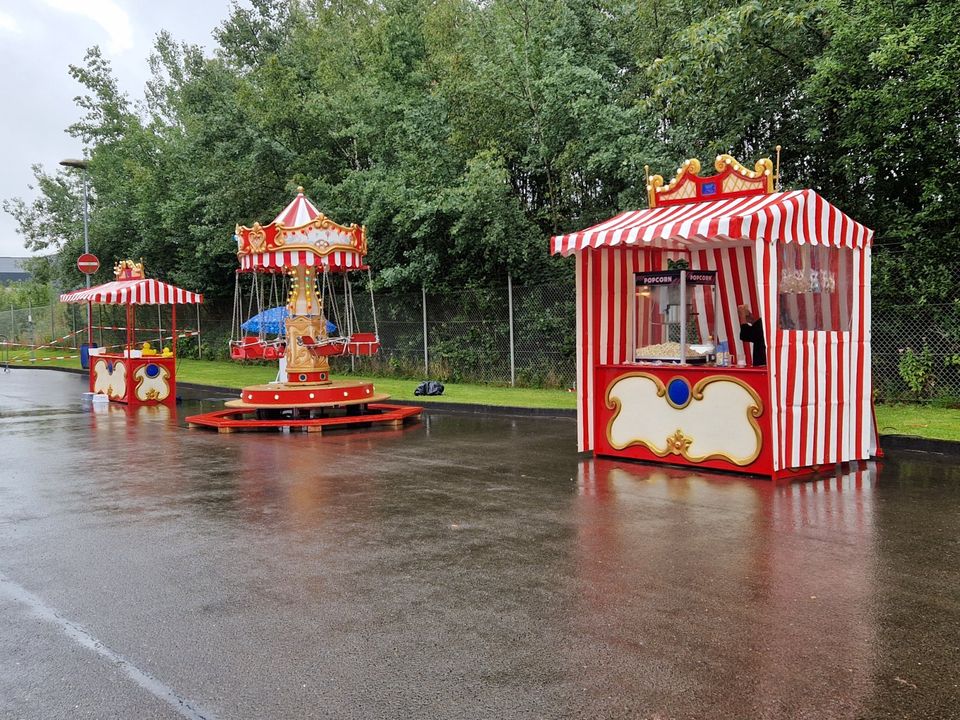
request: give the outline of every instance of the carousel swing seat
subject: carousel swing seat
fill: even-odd
[[[349,354],[359,356],[371,356],[377,353],[380,348],[380,343],[376,333],[355,333],[351,335],[347,344]]]
[[[232,360],[242,361],[249,360],[275,360],[283,356],[285,349],[285,342],[280,340],[266,341],[257,336],[245,336],[240,341],[230,341],[230,356]]]
[[[323,357],[349,355],[374,355],[381,346],[375,333],[355,333],[348,337],[332,337],[319,341],[310,336],[302,336],[297,340],[301,346],[306,348],[315,356]]]

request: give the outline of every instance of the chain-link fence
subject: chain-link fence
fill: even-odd
[[[449,293],[378,294],[375,300],[382,351],[374,357],[334,358],[334,371],[433,378],[453,382],[463,381],[543,387],[572,387],[575,378],[574,293],[572,282],[515,288],[509,281],[506,286],[463,290]],[[355,300],[360,329],[373,330],[373,321],[369,303],[357,296]]]
[[[500,286],[468,289],[447,293],[380,293],[374,297],[382,350],[375,357],[333,358],[334,373],[356,373],[523,386],[563,388],[575,385],[575,301],[572,281],[532,286],[513,286],[509,281]],[[874,307],[873,326],[873,377],[878,400],[960,402],[960,304]],[[86,306],[53,304],[35,307],[0,309],[0,357],[23,360],[69,356],[86,340]],[[180,340],[180,355],[227,359],[229,339],[237,334],[231,326],[232,306],[226,300],[208,302],[200,308],[180,307],[177,320],[178,329],[189,337]],[[124,308],[116,306],[93,306],[96,344],[119,347],[124,343]],[[170,307],[147,306],[137,311],[137,340],[169,343],[171,319]],[[373,312],[367,296],[358,292],[354,297],[358,330],[374,330]],[[199,326],[202,330],[202,342],[190,336]]]
[[[942,401],[950,404],[960,402],[960,304],[918,305],[874,308],[872,330],[873,378],[878,401]]]
[[[47,349],[52,352],[39,353],[40,357],[53,354],[55,350],[63,355],[75,352],[82,341],[79,339],[86,327],[86,319],[78,313],[84,312],[72,306],[51,302],[50,304],[17,308],[12,307],[0,308],[0,359],[21,360],[38,358],[37,349]]]

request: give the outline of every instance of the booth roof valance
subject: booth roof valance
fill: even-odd
[[[588,248],[643,245],[671,249],[697,249],[713,244],[733,243],[763,239],[772,242],[862,247],[871,243],[873,231],[849,217],[813,191],[806,189],[729,199],[658,207],[622,213],[604,222],[578,232],[551,237],[551,254],[571,255]]]
[[[157,280],[140,278],[131,280],[119,280],[89,288],[85,288],[61,295],[60,301],[66,303],[77,303],[90,302],[100,304],[140,305],[145,304],[199,304],[203,302],[202,294],[191,292]]]

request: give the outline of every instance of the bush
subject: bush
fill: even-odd
[[[900,351],[900,359],[898,365],[898,370],[901,377],[906,383],[909,388],[914,400],[918,401],[932,398],[935,383],[933,371],[934,365],[933,355],[928,345],[924,343],[922,350],[918,352],[909,347]]]

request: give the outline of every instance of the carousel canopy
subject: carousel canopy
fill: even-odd
[[[252,227],[237,226],[235,232],[238,257],[242,271],[276,271],[300,265],[325,267],[334,270],[350,270],[364,268],[363,259],[367,251],[365,229],[355,224],[347,226],[338,224],[320,212],[304,194],[302,187],[298,187],[296,196],[277,216],[271,224],[263,226],[256,222]]]
[[[273,224],[280,225],[287,227],[295,227],[307,224],[316,218],[321,214],[306,196],[302,193],[302,188],[298,188],[298,192],[296,196],[274,219]]]
[[[154,279],[138,278],[140,279],[118,280],[94,287],[74,291],[60,296],[60,302],[68,303],[127,304],[133,305],[152,304],[198,304],[203,302],[202,294],[194,293]]]
[[[860,247],[871,243],[873,231],[850,218],[812,190],[772,193],[727,199],[656,207],[643,210],[625,212],[582,231],[551,237],[551,254],[571,255],[589,248],[643,245],[669,249],[697,249],[713,244],[733,244],[762,239],[772,242]]]

